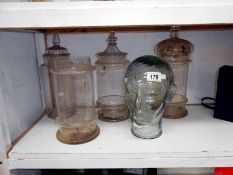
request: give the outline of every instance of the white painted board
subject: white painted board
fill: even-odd
[[[0,28],[30,28],[53,27],[69,27],[102,26],[121,26],[144,25],[160,25],[183,24],[233,24],[233,2],[230,0],[221,0],[223,1],[213,0],[203,1],[199,0],[191,1],[179,0],[175,1],[171,0],[150,0],[144,1],[140,1],[94,1],[60,2],[52,2],[30,3],[26,2],[4,3],[0,3],[0,16],[1,20],[0,24]]]
[[[168,119],[163,119],[163,132],[162,136],[156,139],[151,139],[147,140],[138,138],[132,135],[130,129],[131,124],[130,120],[117,123],[109,123],[98,121],[101,131],[99,136],[94,140],[85,144],[75,145],[70,145],[64,144],[58,141],[55,136],[58,128],[54,121],[45,117],[17,144],[9,154],[9,164],[10,168],[62,168],[127,168],[176,167],[204,167],[227,166],[233,166],[233,141],[232,137],[233,127],[233,123],[213,118],[213,111],[199,106],[188,106],[189,115],[186,118],[174,120]]]

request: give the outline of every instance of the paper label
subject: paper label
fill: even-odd
[[[145,75],[144,79],[145,77],[147,80],[148,81],[161,82],[162,79],[166,79],[166,75],[165,74],[161,74],[161,72],[146,72]]]

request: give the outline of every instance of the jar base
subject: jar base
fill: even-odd
[[[88,142],[94,139],[98,136],[100,132],[100,128],[96,125],[96,129],[90,134],[91,133],[85,134],[85,133],[82,135],[78,135],[77,133],[73,133],[69,136],[66,136],[59,131],[61,130],[58,130],[56,134],[56,138],[61,142],[67,144],[80,144]]]
[[[129,118],[128,114],[126,114],[123,116],[118,117],[114,117],[104,116],[104,113],[98,112],[99,118],[101,120],[107,122],[118,122],[126,120]]]
[[[125,99],[123,96],[115,95],[108,95],[110,96],[105,96],[100,98],[97,102],[98,108],[98,115],[100,120],[108,122],[116,122],[123,121],[129,118],[129,115],[126,104],[125,103]]]
[[[120,108],[114,107],[116,108],[111,107],[113,108],[106,108],[108,107],[103,108],[99,107],[98,116],[100,120],[107,122],[118,122],[123,121],[129,118],[129,114],[127,109],[126,106],[124,106]]]
[[[184,107],[186,106],[169,106],[169,105],[165,108],[163,116],[165,118],[174,119],[185,118],[183,117],[187,116],[188,112],[186,108]]]
[[[57,111],[53,109],[46,109],[46,113],[48,117],[49,118],[55,120],[57,116]]]
[[[149,136],[147,134],[146,136],[138,133],[139,132],[135,132],[132,128],[131,131],[131,133],[135,136],[142,139],[154,139],[160,137],[162,134],[162,130],[160,130],[157,134]]]

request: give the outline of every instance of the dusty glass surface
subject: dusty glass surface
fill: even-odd
[[[143,56],[136,59],[128,66],[125,76],[126,96],[126,101],[130,114],[132,121],[132,125],[131,130],[134,135],[138,137],[147,139],[159,137],[162,133],[162,116],[166,103],[169,103],[172,98],[175,91],[174,79],[173,72],[170,66],[164,61],[154,56],[146,55],[148,56]]]
[[[57,139],[62,142],[68,144],[79,144],[84,143],[90,141],[94,139],[99,135],[100,131],[99,127],[96,124],[97,115],[95,107],[87,106],[81,106],[73,109],[67,110],[60,113],[56,119],[56,121],[59,127],[59,129],[57,132]]]
[[[57,115],[57,109],[55,101],[54,90],[54,86],[52,80],[51,82],[52,78],[53,75],[49,72],[49,68],[54,67],[55,62],[58,60],[65,60],[69,59],[69,54],[67,49],[63,47],[60,46],[60,39],[58,34],[57,33],[53,35],[52,43],[53,41],[53,46],[46,49],[44,56],[43,54],[44,64],[40,66],[40,72],[42,88],[42,92],[43,98],[45,105],[46,111],[49,118],[55,119]]]
[[[55,101],[58,115],[55,121],[59,124],[59,129],[57,132],[57,139],[63,143],[72,144],[77,144],[86,142],[91,140],[97,137],[99,133],[99,128],[96,124],[97,115],[94,103],[94,91],[93,72],[95,69],[95,67],[89,64],[83,64],[90,59],[83,60],[59,60],[55,63],[53,68],[49,68],[52,74],[54,89]]]
[[[185,106],[188,100],[186,97],[187,85],[188,79],[188,75],[189,63],[191,62],[190,57],[191,54],[193,50],[193,44],[188,41],[178,37],[179,33],[179,27],[177,26],[172,26],[170,30],[170,38],[164,40],[158,43],[156,47],[156,51],[155,52],[164,60],[169,63],[173,70],[175,77],[175,83],[177,87],[176,93],[173,98],[170,104],[168,104],[166,108],[164,113],[164,117],[169,118],[181,118],[187,115],[188,111],[186,110]]]
[[[107,41],[108,45],[104,52],[96,53],[97,59],[96,63],[97,73],[97,77],[98,99],[97,103],[98,107],[98,114],[100,119],[106,121],[120,121],[124,120],[128,118],[128,113],[125,102],[124,74],[129,61],[128,61],[126,57],[127,53],[121,52],[117,46],[117,39],[114,32],[110,32]]]

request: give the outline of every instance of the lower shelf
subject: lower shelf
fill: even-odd
[[[85,144],[75,145],[67,145],[59,142],[56,137],[57,126],[53,120],[45,117],[26,135],[17,143],[9,153],[9,165],[10,169],[34,169],[57,168],[62,169],[75,168],[141,168],[184,167],[222,167],[233,166],[233,123],[213,118],[213,111],[199,106],[187,106],[189,112],[188,116],[182,119],[163,119],[163,132],[162,136],[156,139],[147,140],[138,138],[132,135],[130,130],[131,120],[117,123],[109,123],[98,121],[98,124],[101,130],[100,135],[94,140]]]

